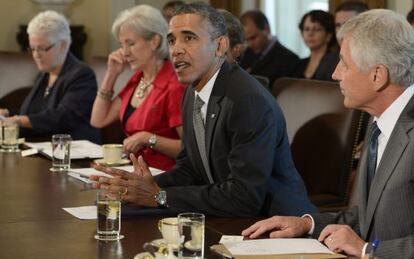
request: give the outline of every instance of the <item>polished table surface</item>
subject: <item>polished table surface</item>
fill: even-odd
[[[51,161],[39,155],[28,157],[21,157],[19,153],[0,153],[0,258],[78,258],[132,258],[138,253],[143,251],[142,247],[145,242],[162,237],[156,226],[160,216],[144,216],[122,219],[121,233],[126,237],[119,242],[108,242],[98,241],[93,238],[96,232],[96,220],[79,220],[66,212],[61,208],[93,205],[95,200],[96,192],[84,183],[63,173],[54,173],[49,171]],[[240,231],[252,223],[253,219],[231,219],[206,217],[205,258],[222,258],[208,248],[218,242],[222,234],[240,234]],[[75,161],[71,162],[73,167],[84,167],[88,165],[88,161]]]

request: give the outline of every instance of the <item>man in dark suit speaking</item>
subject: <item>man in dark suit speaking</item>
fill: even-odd
[[[357,205],[339,213],[305,215],[301,218],[293,217],[274,217],[256,223],[241,234],[254,238],[270,230],[270,237],[285,237],[300,236],[309,233],[323,242],[333,251],[355,256],[362,256],[372,250],[375,238],[380,241],[375,254],[379,258],[414,258],[414,119],[414,32],[404,17],[391,11],[376,9],[361,14],[345,23],[338,36],[342,39],[340,61],[333,75],[334,79],[339,80],[345,106],[349,108],[358,108],[371,114],[374,118],[360,161],[356,191]]]
[[[175,212],[186,211],[199,211],[209,215],[226,216],[248,216],[267,215],[274,213],[285,215],[295,215],[316,210],[308,199],[304,185],[292,161],[283,114],[273,98],[259,83],[243,70],[226,62],[226,52],[228,48],[228,40],[224,18],[212,7],[199,3],[193,3],[180,8],[171,19],[168,37],[171,58],[180,81],[189,85],[183,100],[183,149],[177,159],[177,164],[172,170],[153,178],[143,160],[132,157],[136,173],[130,174],[112,169],[100,169],[106,172],[121,176],[111,179],[103,177],[99,178],[100,188],[108,188],[113,191],[126,191],[125,200],[139,206],[151,207],[164,206]]]

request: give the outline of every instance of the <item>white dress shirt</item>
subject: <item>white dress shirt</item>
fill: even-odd
[[[199,92],[195,92],[195,99],[197,96],[197,94],[204,103],[202,107],[201,108],[201,114],[205,125],[206,121],[206,116],[208,104],[211,94],[213,87],[219,73],[220,69],[210,78],[210,79],[203,88]]]

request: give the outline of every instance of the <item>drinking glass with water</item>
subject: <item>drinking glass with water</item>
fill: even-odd
[[[205,216],[200,213],[182,213],[178,215],[178,224],[180,236],[179,258],[204,258],[204,240]]]
[[[70,168],[70,154],[71,136],[68,134],[56,134],[52,136],[52,168],[49,169],[52,171],[57,172],[68,171]]]
[[[112,193],[105,190],[98,190],[97,195],[97,235],[95,235],[95,239],[109,241],[122,239],[125,236],[120,235],[121,225],[121,193]]]

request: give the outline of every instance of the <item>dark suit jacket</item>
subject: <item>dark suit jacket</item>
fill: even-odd
[[[193,113],[194,91],[190,86],[186,91],[183,101],[183,149],[178,158],[176,166],[170,171],[158,176],[156,180],[161,188],[166,188],[169,207],[176,211],[199,211],[210,215],[225,216],[244,216],[248,217],[262,215],[301,215],[306,212],[315,211],[315,207],[309,201],[303,182],[292,161],[284,117],[274,98],[251,76],[236,65],[223,64],[214,85],[208,105],[206,117],[206,149],[214,182],[210,184],[204,169],[198,150],[193,127]]]
[[[366,201],[367,188],[366,184],[367,152],[368,145],[365,145],[360,162],[356,191],[358,206],[352,208],[341,213],[313,215],[315,220],[315,238],[327,224],[349,224],[365,241],[371,241],[378,237],[380,242],[376,255],[380,258],[414,258],[414,143],[414,96],[406,106],[399,118],[391,135],[376,172],[372,183],[368,201]],[[367,252],[372,248],[369,244]]]
[[[51,134],[64,133],[71,134],[73,139],[86,139],[96,143],[101,143],[100,131],[89,124],[93,104],[97,90],[97,84],[94,72],[85,64],[80,61],[69,52],[62,69],[55,83],[48,99],[47,108],[41,112],[28,114],[29,108],[32,102],[36,92],[40,90],[40,85],[47,73],[40,73],[35,82],[31,91],[25,99],[20,110],[20,114],[28,116],[33,127],[32,129],[22,129],[22,135],[28,137],[45,137],[49,138]]]
[[[328,81],[335,81],[332,79],[332,75],[339,61],[339,54],[336,52],[327,52],[322,58],[315,72],[311,78],[309,79]],[[308,57],[309,58],[302,59],[300,60],[296,69],[293,75],[293,77],[298,78],[305,78],[304,74],[307,66],[309,62],[310,58]]]
[[[298,56],[278,42],[277,40],[274,44],[270,51],[263,57],[258,57],[249,47],[244,53],[240,63],[240,66],[247,70],[251,74],[264,76],[268,78],[270,83],[270,88],[272,88],[273,82],[277,79],[281,77],[290,77],[294,72],[298,64],[299,60]]]

